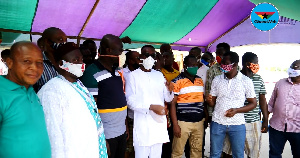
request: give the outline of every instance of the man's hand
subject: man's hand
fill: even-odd
[[[168,111],[168,110],[166,106],[156,105],[150,105],[149,111],[150,110],[151,110],[157,114],[160,115],[167,115]]]
[[[225,112],[225,116],[228,117],[232,117],[237,113],[237,109],[236,108],[232,108],[230,109]]]
[[[172,82],[168,82],[168,80],[165,84],[168,90],[171,92],[174,90],[174,83]]]
[[[110,150],[109,144],[106,140],[107,153],[109,157],[111,155]]]
[[[121,40],[123,43],[127,43],[131,44],[131,40],[128,36],[124,36],[126,37],[121,38]]]
[[[175,137],[180,138],[181,136],[181,129],[179,125],[177,124],[175,125],[174,123],[173,128],[174,136],[177,136]]]
[[[263,133],[267,133],[268,129],[268,121],[263,121],[262,123],[261,132]]]
[[[210,103],[212,102],[212,95],[207,95],[205,98],[206,101]]]
[[[127,119],[126,120],[126,132],[127,138],[126,139],[128,142],[129,138],[129,133],[130,135],[129,128],[129,123]]]

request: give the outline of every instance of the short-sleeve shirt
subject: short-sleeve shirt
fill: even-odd
[[[244,113],[238,113],[236,114],[232,117],[226,117],[225,115],[226,111],[232,108],[239,108],[244,106],[245,99],[248,98],[254,98],[256,97],[253,84],[251,79],[239,72],[238,72],[236,76],[232,79],[228,79],[224,74],[217,76],[215,78],[212,83],[210,94],[217,97],[216,102],[212,116],[212,121],[216,122],[223,125],[238,125],[245,124],[245,122]]]
[[[256,93],[257,107],[252,110],[244,114],[245,115],[245,119],[246,123],[250,123],[255,122],[260,120],[259,109],[260,109],[259,102],[259,95],[262,94],[266,94],[266,91],[264,82],[260,75],[256,74],[249,78],[251,79],[254,85],[255,95]],[[245,104],[246,106],[248,103],[246,99]]]
[[[32,86],[27,89],[23,86],[17,84],[5,78],[5,76],[0,76],[0,143],[0,157],[3,158],[51,158],[51,149],[45,121],[43,109],[35,92]]]
[[[188,122],[196,122],[201,121],[204,117],[204,110],[203,103],[204,101],[203,96],[204,90],[203,83],[202,79],[198,76],[196,76],[193,82],[184,75],[184,73],[182,73],[174,79],[172,81],[174,84],[174,94],[178,96],[177,101],[176,111],[177,117],[178,120]]]
[[[84,73],[80,80],[88,89],[93,96],[97,96],[97,108],[99,109],[99,113],[103,123],[105,135],[106,139],[114,138],[123,134],[126,130],[125,120],[127,115],[127,104],[125,94],[123,90],[123,82],[120,73],[116,70],[111,72],[104,68],[99,61],[95,61],[94,63],[90,65]]]

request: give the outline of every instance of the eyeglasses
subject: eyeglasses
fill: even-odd
[[[147,52],[145,53],[144,54],[146,58],[150,56],[154,59],[156,58],[156,52],[152,54],[151,54]]]

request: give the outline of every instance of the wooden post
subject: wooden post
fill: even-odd
[[[78,47],[80,44],[80,40],[81,36],[83,33],[83,32],[89,21],[94,12],[100,1],[101,0],[96,0],[95,4],[94,5],[87,18],[79,33],[77,37],[77,43]]]

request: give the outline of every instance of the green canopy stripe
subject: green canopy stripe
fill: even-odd
[[[217,0],[203,1],[186,0],[184,2],[180,0],[164,1],[148,0],[136,18],[128,28],[122,33],[121,37],[130,36],[133,41],[137,41],[148,42],[154,41],[162,43],[172,43],[177,41],[184,36],[199,24],[199,23],[212,8],[216,4]]]
[[[30,31],[33,17],[34,15],[37,2],[37,0],[29,0],[31,1],[25,0],[2,0],[0,4],[0,19],[1,23],[0,24],[0,28],[7,29],[17,30],[26,31]]]

